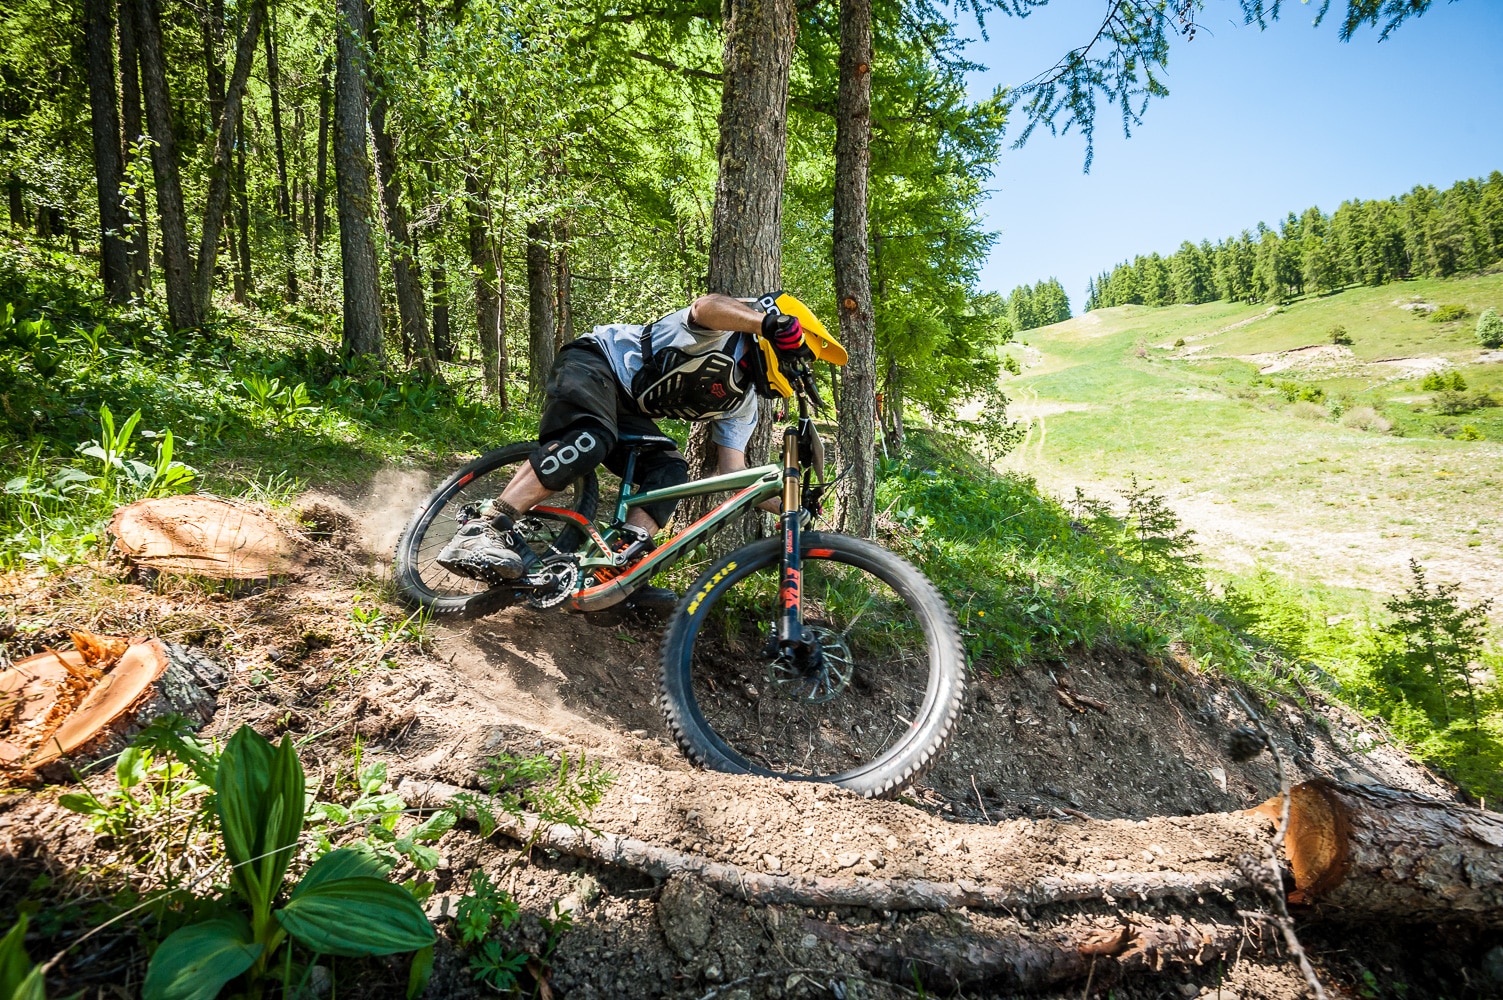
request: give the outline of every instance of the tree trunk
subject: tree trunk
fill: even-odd
[[[134,149],[143,134],[139,76],[139,62],[135,37],[134,19],[129,8],[129,0],[124,0],[118,22],[119,46],[120,95],[123,118],[124,161],[127,169],[134,159]],[[149,228],[145,185],[139,185],[136,190],[135,223],[131,245],[131,266],[135,291],[143,294],[150,286]]]
[[[194,294],[193,266],[189,251],[183,200],[172,121],[172,106],[165,69],[157,0],[134,0],[134,14],[146,117],[153,142],[151,153],[154,175],[169,319],[174,327],[181,330],[199,327],[201,320]]]
[[[506,377],[507,360],[504,327],[504,304],[499,291],[502,277],[490,232],[490,213],[487,201],[488,187],[483,187],[473,174],[466,174],[467,242],[474,282],[478,340],[482,358],[484,395],[496,400],[498,406],[504,413],[508,408]]]
[[[216,123],[217,138],[208,181],[194,287],[195,306],[200,316],[208,316],[221,229],[228,205],[234,153],[235,123],[241,116],[241,104],[255,55],[256,43],[266,11],[266,0],[257,0],[250,5],[241,36],[237,44],[234,65],[221,118]]]
[[[10,222],[13,229],[24,229],[27,223],[22,195],[22,185],[19,176],[13,172],[7,178],[7,185],[8,206]]]
[[[402,189],[394,140],[387,126],[387,102],[378,83],[377,93],[371,105],[370,123],[376,155],[377,183],[384,210],[383,217],[388,237],[390,259],[404,343],[410,344],[420,368],[432,378],[442,381],[429,333],[419,266],[416,262],[416,247],[409,228],[406,209],[402,200]],[[368,26],[371,53],[378,53],[379,34],[373,23]],[[377,79],[378,70],[372,69],[372,78]]]
[[[269,12],[265,35],[266,69],[270,96],[277,175],[276,199],[281,235],[280,245],[286,260],[286,283],[288,300],[295,303],[299,293],[292,252],[295,239],[281,111],[280,79],[274,15]]]
[[[326,57],[320,83],[320,112],[316,159],[316,173],[313,197],[313,234],[312,238],[313,282],[316,287],[321,287],[321,245],[326,229],[326,197],[328,148],[330,113],[330,77],[332,69],[332,62]]]
[[[725,0],[725,36],[717,177],[709,259],[708,291],[748,298],[777,290],[781,282],[781,213],[786,164],[787,103],[791,57],[795,46],[796,10],[792,0]],[[718,463],[707,422],[698,422],[690,436],[687,455],[693,478],[711,475]],[[767,458],[776,404],[761,401],[758,424],[747,447],[747,463],[757,466]],[[750,537],[753,523],[745,519],[727,526],[712,547],[727,552]],[[691,520],[710,509],[709,498],[696,498],[685,504],[684,517]]]
[[[834,211],[833,216],[833,261],[840,334],[849,356],[837,393],[839,452],[845,478],[840,487],[840,529],[861,537],[872,537],[875,517],[875,446],[876,395],[874,330],[867,241],[872,39],[870,0],[839,0],[841,42],[836,122]]]
[[[555,290],[549,250],[551,227],[546,221],[533,221],[528,224],[526,253],[528,294],[529,358],[528,382],[531,398],[541,401],[543,389],[554,360],[555,350],[554,296]]]
[[[116,102],[112,0],[86,0],[85,6],[88,79],[91,113],[91,125],[100,227],[101,274],[108,300],[119,304],[129,300],[131,292],[129,249],[124,235],[127,219],[121,204],[122,168],[119,117]]]
[[[249,204],[247,186],[246,149],[248,144],[244,127],[244,109],[242,104],[236,114],[235,213],[238,229],[239,270],[235,289],[236,301],[244,303],[254,290],[254,282],[251,256]]]
[[[337,56],[334,133],[335,166],[343,277],[343,350],[348,355],[367,355],[383,359],[383,330],[374,243],[372,231],[371,166],[367,156],[367,93],[363,51],[369,36],[365,0],[337,0]]]
[[[433,317],[433,341],[435,357],[441,362],[452,362],[454,355],[451,328],[448,282],[446,268],[438,255],[439,251],[436,247],[434,251],[436,260],[431,270]]]
[[[555,222],[554,230],[555,290],[555,350],[560,349],[575,338],[572,309],[572,273],[569,260],[569,223],[562,217]]]
[[[224,111],[226,85],[223,69],[221,51],[224,33],[224,0],[213,0],[205,5],[201,21],[208,101],[208,133],[215,133]]]
[[[1285,846],[1296,883],[1289,902],[1317,906],[1323,915],[1359,919],[1448,922],[1464,921],[1496,928],[1503,927],[1503,815],[1381,786],[1350,785],[1319,777],[1292,789],[1290,826]],[[1255,812],[1277,818],[1281,800],[1272,798]]]

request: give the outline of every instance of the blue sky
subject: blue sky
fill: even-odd
[[[1343,199],[1387,197],[1424,183],[1439,186],[1503,169],[1503,3],[1498,0],[1439,0],[1427,14],[1400,27],[1384,43],[1367,27],[1345,44],[1338,39],[1338,15],[1346,0],[1333,0],[1331,17],[1313,29],[1313,6],[1287,0],[1283,18],[1265,31],[1243,25],[1236,0],[1209,0],[1194,41],[1175,40],[1165,78],[1171,95],[1153,102],[1130,139],[1124,139],[1116,106],[1100,109],[1091,174],[1082,173],[1084,142],[1077,133],[1056,137],[1037,131],[1022,150],[1006,150],[992,180],[985,224],[1001,234],[982,275],[982,288],[1007,292],[1017,284],[1057,275],[1079,313],[1089,277],[1137,253],[1172,252],[1182,240],[1217,239],[1315,204],[1330,213]],[[1023,20],[999,17],[989,21],[990,41],[976,40],[969,53],[988,68],[972,81],[977,95],[1033,77],[1093,33],[1104,5],[1098,0],[1059,0]]]

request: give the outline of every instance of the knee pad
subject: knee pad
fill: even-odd
[[[654,453],[645,457],[647,467],[640,470],[637,477],[640,490],[647,491],[679,485],[689,481],[688,464],[678,451]],[[660,526],[666,525],[674,514],[678,501],[670,499],[641,507]]]
[[[614,440],[600,427],[591,425],[567,428],[543,441],[531,455],[529,461],[543,486],[551,490],[561,490],[600,464],[614,445]]]

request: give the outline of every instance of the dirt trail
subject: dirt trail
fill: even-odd
[[[368,758],[386,760],[392,776],[472,785],[492,754],[585,753],[617,777],[590,821],[598,828],[763,872],[1010,885],[1096,874],[1225,872],[1242,855],[1257,855],[1263,827],[1235,812],[1275,794],[1276,779],[1268,760],[1234,764],[1223,751],[1227,731],[1244,719],[1224,689],[1183,657],[1147,662],[1112,653],[974,678],[955,740],[940,762],[898,802],[866,801],[837,789],[697,771],[672,746],[655,704],[656,630],[566,614],[513,609],[477,622],[436,626],[426,643],[381,641],[351,625],[350,604],[370,602],[368,571],[384,565],[404,517],[428,486],[422,474],[390,471],[363,498],[305,497],[326,530],[319,570],[303,581],[224,603],[192,589],[173,595],[117,584],[73,609],[92,628],[144,630],[202,644],[227,660],[233,676],[209,731],[223,736],[242,723],[310,736],[303,752],[311,774],[326,775],[342,767],[357,733]],[[911,995],[874,979],[841,943],[854,933],[914,942],[948,934],[1038,933],[1094,921],[1110,933],[1125,909],[1177,910],[1194,919],[1238,922],[1255,897],[1081,903],[1035,914],[908,914],[753,906],[709,894],[674,895],[640,874],[540,852],[519,868],[508,867],[515,855],[463,823],[437,844],[444,858],[431,911],[442,922],[477,868],[502,875],[528,915],[511,934],[516,947],[543,948],[539,920],[561,899],[576,921],[553,958],[553,989],[567,997],[720,996],[739,998],[829,996],[836,978],[844,995],[875,998]],[[1449,789],[1335,708],[1304,709],[1285,703],[1271,715],[1275,736],[1301,778],[1325,772],[1446,795]],[[1297,996],[1297,974],[1277,956],[1257,957],[1250,953],[1225,968],[1172,962],[1140,987],[1116,985],[1117,997],[1156,996],[1175,986],[1185,998],[1235,982],[1245,998]],[[97,859],[93,840],[43,799],[0,804],[0,838],[8,856],[70,865]],[[450,939],[442,938],[432,996],[480,997]],[[77,594],[62,585],[14,612],[57,615]],[[1108,707],[1077,711],[1059,695],[1064,685]],[[999,995],[974,983],[966,995]]]

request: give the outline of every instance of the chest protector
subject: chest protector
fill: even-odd
[[[751,388],[749,381],[734,357],[733,350],[738,341],[750,335],[740,334],[729,337],[719,346],[699,353],[690,353],[674,346],[654,349],[652,341],[653,328],[650,324],[643,328],[641,336],[642,368],[633,378],[630,393],[643,415],[689,420],[703,419],[728,412],[739,404]],[[753,349],[755,345],[745,344],[745,349]]]

